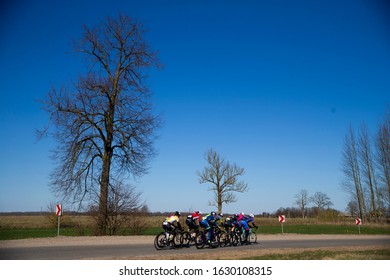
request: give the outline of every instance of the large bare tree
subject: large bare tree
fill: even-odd
[[[45,108],[50,114],[50,125],[55,128],[52,133],[58,141],[58,146],[55,151],[56,168],[52,174],[52,187],[55,192],[75,201],[82,201],[97,192],[99,201],[98,234],[107,234],[109,193],[116,186],[112,182],[114,178],[118,181],[130,175],[140,176],[146,173],[149,160],[156,154],[153,146],[156,130],[161,124],[159,116],[152,113],[151,94],[145,83],[147,69],[158,66],[156,53],[151,50],[143,38],[144,30],[142,25],[123,15],[116,18],[109,17],[95,28],[85,27],[82,39],[75,42],[74,50],[86,57],[88,71],[73,84],[58,89],[54,88],[49,92]]]
[[[376,174],[374,167],[373,154],[371,150],[371,146],[369,134],[367,126],[363,124],[360,129],[359,139],[358,144],[358,156],[361,168],[362,181],[368,194],[369,199],[370,213],[375,216],[379,215],[379,208],[381,208],[381,201],[377,184],[377,179]]]
[[[223,203],[227,204],[232,203],[237,201],[234,192],[244,192],[248,190],[248,184],[242,181],[239,181],[239,176],[245,175],[245,169],[235,164],[231,164],[222,157],[213,149],[209,149],[204,156],[208,164],[201,172],[199,170],[197,173],[199,177],[199,183],[202,184],[204,183],[209,184],[209,190],[214,191],[214,201],[210,202],[210,205],[217,206],[219,212],[222,212]]]
[[[383,198],[386,202],[388,208],[390,208],[390,107],[385,116],[383,123],[379,127],[376,137],[376,141],[377,159],[376,161],[379,169],[379,180],[383,185]]]
[[[357,202],[359,212],[358,214],[360,218],[365,218],[366,213],[366,209],[363,189],[362,185],[361,170],[358,159],[358,154],[357,143],[355,138],[355,134],[351,126],[344,140],[343,161],[342,170],[344,174],[344,180],[343,184],[344,190],[351,195],[353,200]]]

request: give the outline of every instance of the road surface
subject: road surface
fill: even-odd
[[[282,250],[289,249],[294,249],[356,247],[372,246],[390,249],[390,236],[378,235],[276,235],[258,235],[258,244],[244,246],[230,247],[211,249],[207,248],[203,249],[196,249],[196,247],[162,250],[158,251],[154,248],[152,236],[138,238],[133,236],[125,237],[68,237],[46,238],[23,240],[0,241],[0,259],[5,260],[67,260],[90,259],[188,259],[206,258],[205,255],[210,254],[224,258],[223,256],[234,255],[238,256],[243,252],[254,250],[264,251],[278,249]]]

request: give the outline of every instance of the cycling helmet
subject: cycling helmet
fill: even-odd
[[[211,214],[211,215],[216,216],[216,212],[212,211]]]
[[[179,211],[176,211],[175,214],[176,216],[180,216],[181,215]]]
[[[223,217],[223,213],[221,213],[217,214],[221,217]]]
[[[248,215],[252,218],[254,218],[254,214],[250,214]]]

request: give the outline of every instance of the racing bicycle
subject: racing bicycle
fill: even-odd
[[[172,248],[178,248],[182,246],[183,242],[183,234],[180,230],[176,229],[175,231],[171,233],[163,232],[159,233],[155,238],[154,241],[154,245],[157,250],[167,249]]]
[[[209,241],[207,237],[208,235],[208,233],[206,229],[200,230],[202,231],[198,232],[195,238],[195,244],[198,249],[200,249],[204,248],[205,245],[208,244],[210,248],[214,248],[219,247],[219,238],[218,233],[217,235],[214,227],[211,227],[210,232],[211,230],[211,236]]]

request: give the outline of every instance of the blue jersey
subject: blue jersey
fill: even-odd
[[[244,218],[243,216],[243,221],[244,219],[247,223],[251,222],[254,223],[255,219],[254,221],[254,217],[249,216],[245,216]]]
[[[205,216],[204,216],[202,221],[206,221],[209,225],[216,226],[218,226],[216,222],[216,218],[213,215],[209,214]]]

